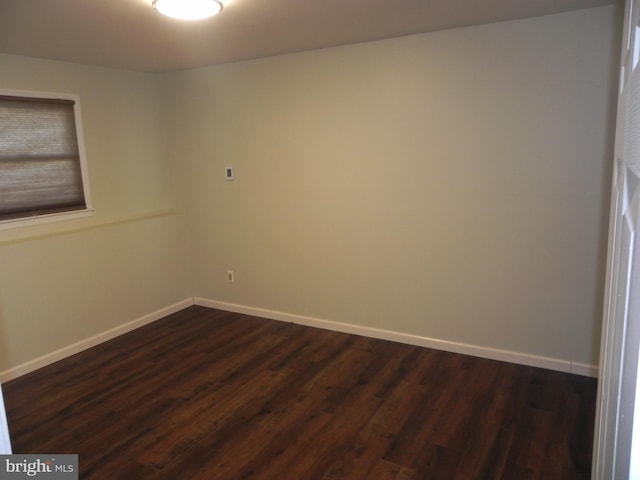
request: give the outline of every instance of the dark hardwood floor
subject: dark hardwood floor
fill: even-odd
[[[3,385],[14,452],[19,453],[79,453],[81,479],[223,479],[326,480],[333,479],[401,480],[454,479],[589,479],[596,389],[594,379],[334,332],[192,306],[183,311]]]

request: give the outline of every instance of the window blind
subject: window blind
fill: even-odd
[[[77,210],[86,208],[77,135],[73,100],[21,97],[0,95],[0,220],[4,220]]]

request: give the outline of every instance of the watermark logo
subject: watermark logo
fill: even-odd
[[[0,455],[0,480],[38,479],[57,480],[78,480],[78,455],[15,455]]]

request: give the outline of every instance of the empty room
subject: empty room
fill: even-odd
[[[620,372],[601,361],[612,254],[608,253],[619,92],[625,4],[609,0],[378,1],[206,0],[218,14],[198,21],[169,18],[162,1],[0,0],[0,375],[3,397],[4,453],[18,455],[77,455],[80,479],[114,479],[565,479],[592,478],[594,461],[616,463],[606,440],[594,449],[594,438],[615,423],[598,407],[599,375]],[[69,134],[57,123],[39,138],[33,133],[64,116]],[[51,199],[72,190],[75,200]]]

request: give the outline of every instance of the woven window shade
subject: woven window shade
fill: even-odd
[[[75,120],[74,101],[68,100],[16,97],[0,95],[0,220],[4,220],[77,210],[86,209]]]

